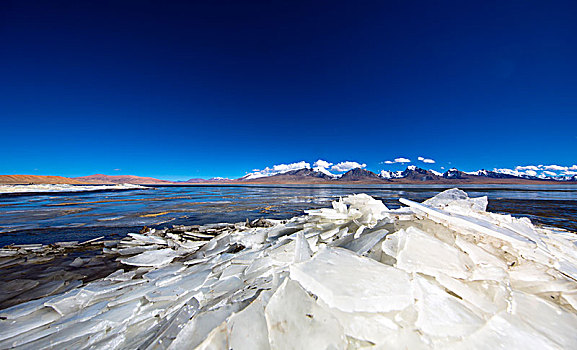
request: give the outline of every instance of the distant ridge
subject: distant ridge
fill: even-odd
[[[80,181],[85,183],[108,184],[118,184],[122,183],[137,184],[171,184],[175,182],[170,181],[157,179],[149,177],[144,177],[129,175],[118,175],[112,176],[101,174],[94,174],[94,175],[72,178],[75,180]]]
[[[368,170],[360,168],[355,168],[341,175],[331,176],[317,170],[306,168],[265,176],[255,177],[248,175],[236,180],[236,183],[275,184],[342,184],[347,183],[384,184],[417,184],[421,183],[440,184],[533,184],[570,183],[577,183],[577,177],[560,179],[529,177],[524,177],[485,170],[481,170],[474,172],[464,172],[454,168],[442,173],[432,170],[428,170],[411,165],[404,170],[395,172],[383,171],[378,175]]]
[[[28,175],[0,175],[0,184],[81,184],[86,183],[81,181],[65,177],[57,176]]]
[[[401,178],[409,180],[418,181],[439,181],[443,177],[437,174],[436,174],[430,170],[426,170],[415,166],[409,166],[406,170],[401,173]]]
[[[376,174],[370,171],[363,169],[359,168],[355,168],[345,173],[341,176],[335,179],[336,181],[343,182],[355,181],[364,182],[386,183],[391,180],[384,179],[380,177]]]
[[[340,175],[332,174],[322,169],[303,168],[270,175],[251,176],[252,173],[238,179],[216,178],[206,179],[194,178],[184,181],[173,181],[130,175],[112,175],[96,174],[88,176],[71,178],[56,176],[24,175],[0,175],[0,184],[129,184],[152,185],[180,185],[253,184],[373,184],[445,184],[449,185],[472,184],[577,184],[577,175],[560,178],[547,178],[524,175],[516,175],[482,169],[474,172],[466,172],[453,168],[441,173],[434,170],[428,170],[411,165],[403,171],[383,171],[379,174],[360,168],[354,168]]]

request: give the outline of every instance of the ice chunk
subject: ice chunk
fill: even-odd
[[[289,349],[344,349],[345,341],[342,327],[335,318],[317,304],[311,296],[297,283],[286,278],[285,281],[271,298],[265,310],[266,319],[271,348],[276,349],[282,348]]]
[[[319,298],[318,303],[329,312],[332,316],[336,318],[343,327],[345,335],[361,340],[370,342],[376,344],[382,344],[395,333],[399,331],[400,327],[391,319],[392,315],[383,313],[378,313],[358,312],[350,313],[326,306]]]
[[[536,332],[517,318],[509,314],[505,311],[501,311],[490,319],[482,328],[464,340],[446,347],[448,349],[513,349],[535,350],[552,349],[560,349],[557,345],[546,337]]]
[[[447,223],[458,229],[471,230],[497,238],[515,244],[535,244],[534,241],[526,237],[519,235],[518,233],[506,228],[500,227],[486,220],[448,212],[434,208],[402,198],[398,200],[402,203],[427,214],[432,219],[441,223]]]
[[[45,308],[15,320],[0,320],[0,340],[4,340],[18,335],[28,331],[48,324],[60,318],[60,315],[51,309]]]
[[[142,266],[159,267],[167,264],[171,262],[179,255],[174,250],[169,248],[164,249],[147,251],[132,257],[124,258],[120,260],[123,264],[137,266]]]
[[[486,295],[488,291],[481,291],[476,289],[469,284],[467,284],[457,279],[452,278],[443,274],[438,274],[435,279],[444,287],[460,297],[467,305],[472,305],[484,313],[492,315],[499,311],[499,306],[494,303]]]
[[[239,309],[240,305],[236,304],[231,305],[227,305],[217,309],[201,313],[185,324],[174,340],[170,345],[168,349],[193,349],[203,342],[206,337],[213,329],[217,327],[233,313]]]
[[[457,337],[469,335],[485,324],[484,320],[479,317],[473,312],[462,304],[458,299],[448,294],[444,290],[430,282],[423,277],[415,277],[414,282],[415,284],[416,308],[418,312],[418,317],[415,325],[424,332],[430,336],[445,337]]]
[[[532,327],[538,333],[549,339],[563,349],[573,349],[577,347],[577,334],[574,332],[577,327],[577,316],[562,309],[559,306],[544,300],[536,296],[520,292],[514,292],[512,296],[512,314],[516,316],[521,320]]]
[[[466,240],[462,237],[459,234],[456,238],[455,245],[458,247],[468,255],[474,263],[476,267],[483,265],[488,266],[492,266],[500,268],[506,271],[507,267],[506,262],[492,254],[488,252],[479,246]]]
[[[173,300],[185,294],[198,290],[205,282],[210,274],[210,270],[206,270],[194,273],[176,280],[172,284],[164,285],[163,287],[155,288],[151,288],[150,292],[145,293],[146,297],[150,301]]]
[[[45,302],[51,299],[50,296],[39,299],[30,301],[16,305],[0,311],[0,318],[11,319],[16,319],[30,314],[44,307]]]
[[[228,333],[227,329],[226,322],[224,322],[212,330],[204,340],[204,341],[195,348],[195,350],[208,350],[227,349],[231,349],[228,342]]]
[[[441,241],[426,234],[422,231],[413,227],[409,227],[406,231],[406,234],[396,258],[397,262],[395,266],[410,273],[419,272],[427,274],[432,276],[436,276],[441,273],[457,278],[466,278],[470,276],[470,271],[474,265],[468,256],[457,249]]]
[[[327,248],[319,251],[311,260],[290,266],[290,277],[300,283],[305,289],[321,298],[328,306],[348,312],[387,312],[393,310],[401,310],[413,302],[412,289],[409,275],[403,271],[377,262],[371,259],[363,257],[342,248]]]
[[[240,312],[231,316],[227,325],[229,332],[229,348],[237,350],[264,350],[270,348],[268,338],[268,334],[264,305],[262,298],[258,298]]]
[[[146,235],[134,233],[128,233],[128,237],[129,236],[143,244],[152,244],[167,245],[167,241],[164,239],[160,237],[153,235]]]
[[[313,253],[310,247],[308,242],[305,237],[303,232],[299,232],[296,236],[295,250],[294,261],[296,263],[301,262],[307,260],[311,257]]]
[[[428,206],[442,209],[446,209],[450,211],[456,211],[465,212],[469,210],[480,212],[485,212],[487,207],[488,201],[486,196],[475,198],[469,198],[467,193],[457,188],[456,188],[446,190],[423,202],[423,204]]]
[[[372,232],[366,232],[361,236],[342,246],[342,247],[357,253],[358,254],[363,255],[373,248],[378,242],[388,234],[388,231],[385,229],[379,229]]]

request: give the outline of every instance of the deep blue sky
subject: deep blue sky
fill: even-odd
[[[347,160],[366,163],[369,170],[396,169],[379,163],[401,156],[415,159],[420,156],[436,159],[435,168],[455,166],[465,170],[532,164],[575,164],[577,160],[577,1],[220,1],[1,1],[0,5],[0,174],[32,174],[78,176],[96,173],[137,175],[179,179],[216,176],[237,177],[252,169],[303,160],[311,163],[320,158],[336,163]]]

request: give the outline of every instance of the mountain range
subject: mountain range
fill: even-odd
[[[208,179],[194,178],[184,181],[173,181],[129,175],[111,175],[98,174],[87,176],[71,178],[56,176],[22,175],[0,175],[0,184],[26,184],[30,183],[41,184],[117,184],[122,183],[156,185],[183,185],[206,184],[338,184],[351,183],[374,184],[403,184],[420,183],[443,184],[518,184],[577,183],[577,175],[560,178],[545,177],[534,177],[526,175],[517,176],[496,171],[480,170],[473,172],[465,172],[454,168],[442,173],[413,166],[409,166],[403,171],[383,171],[379,174],[360,168],[355,168],[340,175],[335,175],[322,168],[305,168],[269,175],[250,173],[238,179],[214,178]]]
[[[518,176],[486,170],[481,170],[473,172],[464,172],[457,169],[451,169],[443,173],[432,170],[428,170],[414,166],[409,166],[406,170],[397,172],[383,171],[379,174],[360,168],[356,168],[338,176],[326,173],[318,170],[304,169],[294,170],[278,174],[253,178],[249,174],[233,182],[238,183],[282,184],[315,183],[372,183],[391,184],[395,183],[402,184],[418,183],[447,184],[476,184],[532,184],[555,183],[577,183],[577,176],[559,179],[555,178],[544,178],[525,176]]]

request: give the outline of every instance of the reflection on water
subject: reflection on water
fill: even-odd
[[[15,243],[49,243],[59,241],[82,240],[94,238],[103,235],[114,239],[145,226],[163,226],[175,224],[201,224],[213,222],[235,222],[262,217],[281,219],[303,214],[303,210],[324,207],[338,197],[356,193],[366,193],[381,200],[390,208],[400,207],[398,199],[402,197],[418,201],[427,199],[448,187],[443,185],[310,185],[254,186],[166,186],[147,189],[116,192],[78,193],[11,196],[0,196],[0,246]],[[512,185],[466,185],[460,187],[474,197],[488,195],[490,211],[527,216],[535,223],[560,227],[577,232],[577,186],[565,185],[560,186]]]

